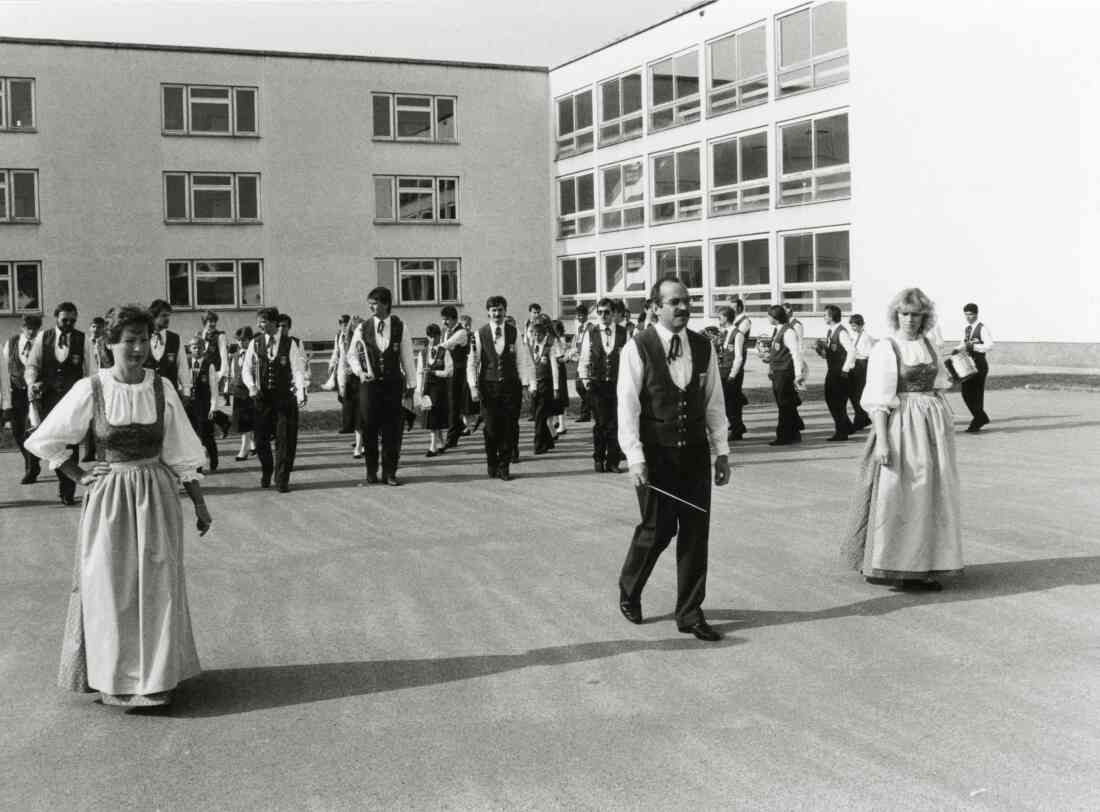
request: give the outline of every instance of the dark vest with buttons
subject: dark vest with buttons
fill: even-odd
[[[85,334],[75,329],[68,336],[69,355],[64,362],[57,362],[55,350],[58,338],[57,328],[49,328],[43,333],[41,366],[37,380],[42,383],[45,389],[63,396],[84,375]]]
[[[388,342],[384,351],[379,350],[376,343],[376,327],[374,318],[369,318],[362,326],[362,336],[366,354],[371,365],[376,381],[391,383],[400,382],[403,378],[401,368],[401,345],[404,327],[403,323],[397,316],[389,315]]]
[[[19,352],[19,345],[20,335],[18,333],[9,340],[8,346],[9,372],[10,383],[13,390],[17,389],[24,390],[27,388],[25,377],[25,366],[22,357]]]
[[[257,381],[261,396],[271,399],[289,399],[292,393],[292,371],[289,356],[293,340],[284,334],[280,337],[274,359],[269,358],[266,344],[268,336],[263,333],[254,338],[254,351],[258,364],[258,376]]]
[[[689,342],[692,358],[692,370],[686,390],[681,390],[673,383],[658,330],[645,330],[634,338],[643,367],[643,376],[639,394],[641,410],[639,422],[640,438],[644,446],[657,446],[674,448],[707,445],[706,410],[706,398],[702,376],[709,368],[712,343],[705,338],[686,329],[680,333],[681,339]]]
[[[218,339],[216,335],[210,340],[205,341],[203,352],[198,359],[193,359],[192,373],[192,385],[209,387],[211,378],[211,369],[220,370],[221,366],[221,357]]]
[[[772,338],[769,365],[772,373],[794,373],[793,357],[784,342],[785,333],[790,329],[789,325],[782,325],[776,332]]]
[[[466,344],[459,346],[453,346],[450,351],[456,377],[465,370],[469,353],[469,332],[467,332],[467,340]],[[457,324],[445,333],[444,339],[448,339],[454,335],[458,330],[466,329]]]
[[[486,324],[479,329],[479,341],[480,365],[479,384],[485,382],[520,384],[516,355],[517,330],[513,325],[503,324],[504,351],[499,357],[495,348],[494,332],[496,325]]]
[[[627,340],[625,327],[616,324],[613,328],[613,345],[610,352],[605,351],[603,343],[603,327],[595,327],[591,329],[588,337],[589,345],[589,373],[591,380],[595,381],[617,383],[621,351]]]
[[[965,337],[965,341],[976,343],[982,343],[982,337],[981,331],[983,326],[981,322],[976,322],[972,325],[967,325]],[[978,352],[971,352],[970,354],[979,372],[984,373],[988,371],[988,362],[986,357],[986,353]]]
[[[179,380],[179,367],[181,342],[179,334],[166,329],[164,351],[159,361],[155,360],[151,352],[146,359],[144,367],[155,370],[162,378],[166,378],[175,386]]]
[[[535,372],[535,378],[539,381],[552,381],[553,377],[552,365],[556,359],[551,359],[551,350],[553,346],[553,341],[536,342],[531,345],[531,349]]]
[[[209,335],[203,334],[204,346],[204,359],[208,358],[212,359],[211,365],[216,369],[220,371],[222,367],[222,361],[220,349],[220,343],[223,332],[215,330]],[[204,360],[204,369],[207,366]]]
[[[832,328],[832,332],[827,341],[825,358],[829,372],[836,373],[840,373],[847,359],[847,351],[841,343],[839,336],[842,331],[847,332],[846,328],[842,325],[838,324]]]

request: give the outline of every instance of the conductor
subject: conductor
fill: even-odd
[[[620,612],[632,623],[642,623],[641,594],[657,560],[674,535],[677,539],[677,595],[675,618],[679,631],[706,641],[719,641],[722,635],[707,623],[701,608],[705,596],[711,495],[711,456],[716,457],[713,466],[714,485],[723,486],[729,481],[727,421],[717,362],[710,340],[686,329],[690,314],[690,298],[686,287],[673,275],[657,282],[650,294],[658,320],[654,329],[639,331],[622,351],[618,390],[618,436],[637,494],[641,514],[620,577]]]

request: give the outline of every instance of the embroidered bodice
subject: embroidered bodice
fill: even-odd
[[[101,461],[118,462],[160,457],[164,439],[164,419],[165,403],[162,379],[157,375],[152,382],[156,406],[156,418],[152,424],[131,423],[117,426],[109,424],[107,418],[103,386],[98,376],[92,376],[91,381],[94,405],[93,430],[95,434],[97,459]]]

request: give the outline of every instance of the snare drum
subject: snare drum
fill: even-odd
[[[978,374],[978,369],[973,359],[969,354],[960,352],[946,358],[944,363],[953,377],[960,382],[968,380]]]

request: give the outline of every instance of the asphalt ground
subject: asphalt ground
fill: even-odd
[[[638,514],[626,477],[591,472],[588,425],[572,423],[554,453],[532,457],[530,423],[523,423],[523,457],[512,483],[486,480],[479,440],[429,461],[423,431],[406,436],[401,488],[364,487],[346,435],[303,435],[290,494],[259,490],[257,462],[233,463],[234,438],[221,443],[225,467],[206,482],[214,529],[185,539],[190,608],[205,673],[183,685],[170,711],[129,713],[53,687],[79,510],[59,505],[53,477],[20,487],[17,454],[0,452],[0,808],[16,810],[369,809],[871,809],[1088,810],[1100,808],[1100,510],[1100,396],[1088,392],[995,390],[986,397],[993,423],[979,435],[958,434],[967,572],[940,594],[902,594],[871,585],[838,565],[836,553],[862,443],[825,444],[830,422],[820,401],[803,410],[810,428],[800,447],[769,448],[775,408],[749,408],[750,439],[735,445],[733,481],[714,496],[707,616],[727,637],[712,645],[678,633],[670,615],[674,600],[674,550],[662,557],[642,601],[648,622],[633,627],[618,613],[616,579]],[[951,395],[960,431],[967,419],[960,397]]]

